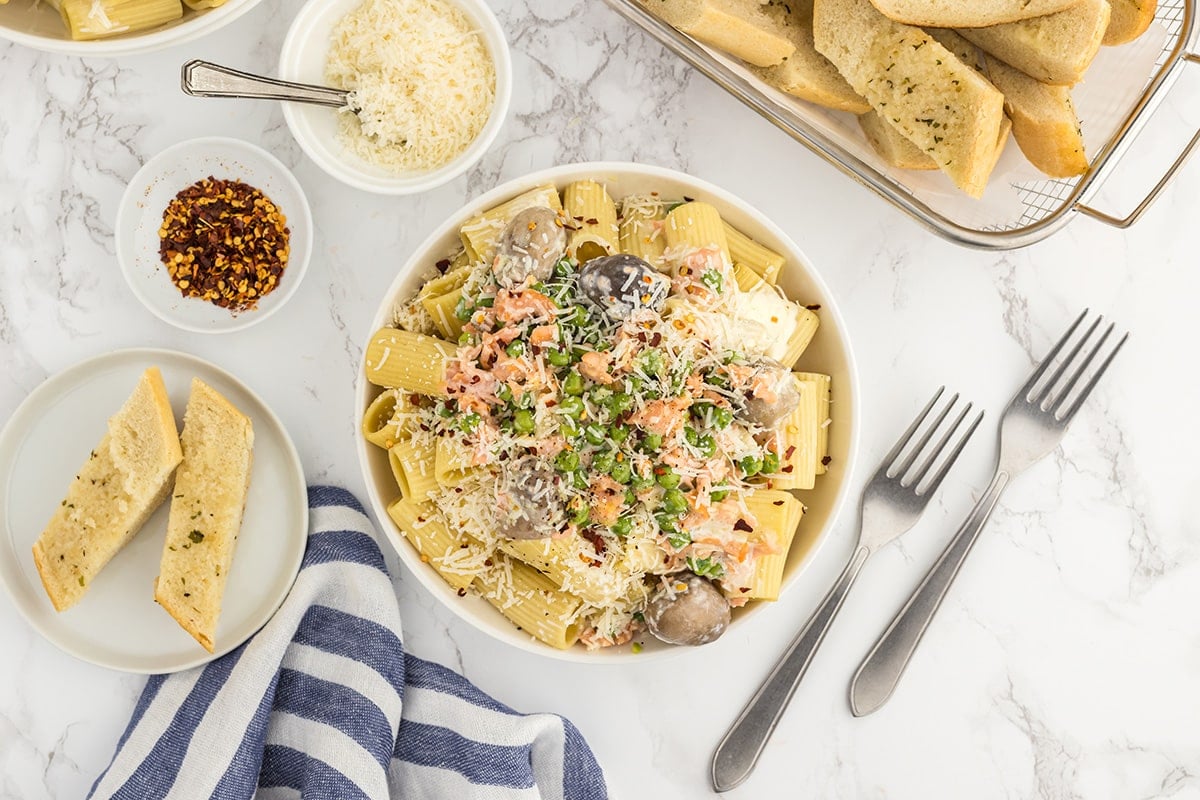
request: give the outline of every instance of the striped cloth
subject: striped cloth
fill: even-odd
[[[492,699],[455,672],[405,653],[396,598],[370,521],[355,498],[341,488],[310,488],[311,523],[306,555],[292,591],[272,620],[246,644],[205,666],[148,680],[110,765],[96,781],[88,797],[151,800],[162,798],[252,798],[456,800],[530,799],[601,800],[607,796],[602,770],[574,725],[551,714],[521,715]]]

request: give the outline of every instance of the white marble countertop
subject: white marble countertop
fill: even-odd
[[[831,285],[852,330],[863,380],[863,465],[874,463],[931,387],[948,382],[997,412],[1065,324],[1085,305],[1109,312],[1135,335],[1059,449],[1009,490],[893,702],[871,718],[852,719],[846,700],[847,681],[862,655],[987,482],[994,450],[989,436],[975,442],[918,529],[869,564],[750,782],[731,797],[958,798],[1200,798],[1200,522],[1187,509],[1200,490],[1192,447],[1200,438],[1200,376],[1194,367],[1200,162],[1191,163],[1138,225],[1122,233],[1081,217],[1046,243],[1007,255],[965,251],[931,236],[742,107],[599,3],[496,0],[514,51],[516,75],[512,113],[496,147],[471,174],[420,198],[381,199],[335,184],[300,154],[274,104],[194,100],[178,92],[178,66],[194,56],[270,72],[294,5],[269,0],[232,27],[194,43],[118,62],[84,61],[0,44],[0,322],[0,420],[45,378],[84,358],[118,347],[153,345],[185,350],[217,362],[250,382],[290,427],[311,482],[334,482],[364,492],[354,451],[353,379],[365,324],[407,251],[467,198],[530,170],[578,160],[627,159],[683,169],[741,195],[775,219],[806,251]],[[851,550],[854,514],[846,514],[802,582],[774,606],[699,654],[622,668],[570,665],[542,659],[493,642],[441,608],[402,571],[398,581],[408,646],[418,655],[446,662],[513,707],[567,714],[589,738],[622,798],[705,797],[711,750],[792,633],[805,620]],[[298,295],[275,318],[234,337],[197,337],[170,328],[143,310],[119,276],[111,239],[117,200],[140,163],[170,144],[199,135],[231,135],[264,145],[291,166],[310,196],[316,223],[315,258]],[[109,758],[143,680],[79,663],[40,639],[6,599],[0,601],[0,799],[81,797]],[[1200,75],[1185,75],[1138,144],[1149,156],[1101,195],[1106,207],[1127,207],[1200,122]]]

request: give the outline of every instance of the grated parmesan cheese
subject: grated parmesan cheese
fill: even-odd
[[[465,151],[483,129],[491,114],[495,97],[495,68],[483,40],[463,12],[442,0],[367,0],[335,26],[324,76],[334,86],[350,90],[350,105],[340,116],[339,141],[368,162],[393,172],[428,171],[445,165]]]

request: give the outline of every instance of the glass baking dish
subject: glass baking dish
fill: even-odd
[[[1102,48],[1084,80],[1072,90],[1092,165],[1085,175],[1068,179],[1047,179],[1026,162],[1013,141],[1008,145],[983,199],[976,201],[957,191],[942,174],[892,169],[871,150],[852,115],[820,108],[771,88],[741,63],[696,41],[653,16],[633,0],[605,0],[616,11],[772,123],[856,181],[868,187],[928,229],[960,245],[1001,251],[1032,245],[1063,227],[1078,212],[1115,227],[1128,228],[1143,214],[1200,142],[1198,130],[1166,173],[1128,216],[1118,218],[1086,204],[1134,141],[1148,118],[1187,64],[1200,64],[1200,56],[1188,51],[1196,27],[1195,0],[1160,0],[1152,28],[1136,42],[1116,48]]]

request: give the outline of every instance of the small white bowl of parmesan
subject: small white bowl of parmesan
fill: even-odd
[[[498,20],[483,0],[309,0],[294,20],[281,51],[279,75],[287,80],[349,89],[353,110],[284,103],[284,115],[292,134],[306,154],[327,174],[356,188],[380,194],[405,195],[426,191],[451,181],[475,164],[493,143],[504,122],[511,98],[512,70],[508,46]]]

